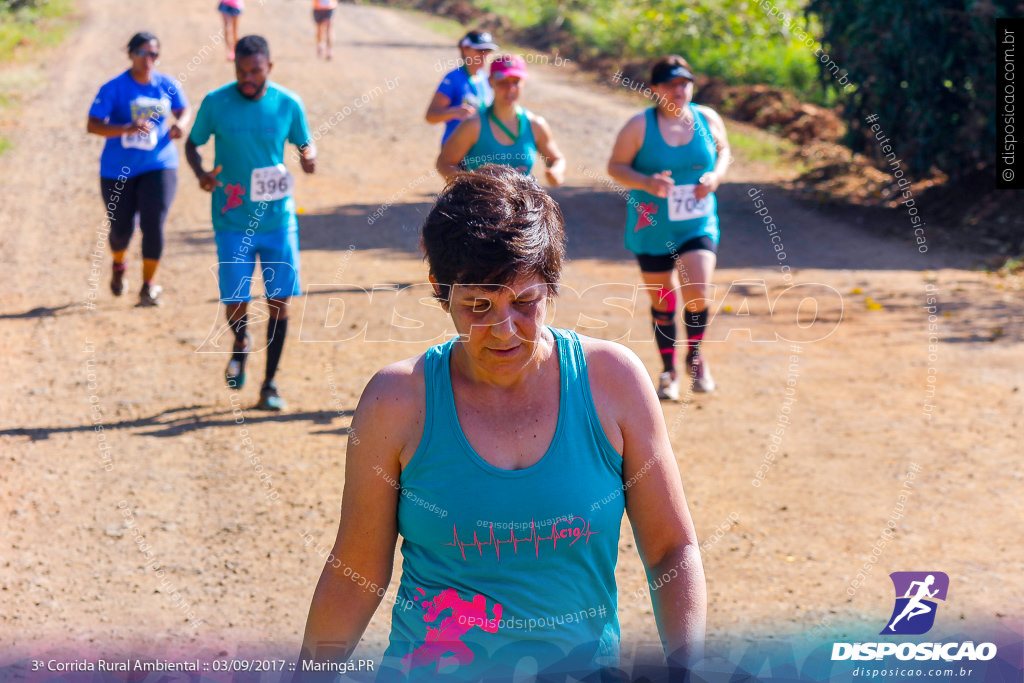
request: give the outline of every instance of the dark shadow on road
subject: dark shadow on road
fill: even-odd
[[[0,314],[0,319],[12,320],[17,319],[27,319],[53,317],[63,313],[69,314],[76,312],[75,309],[82,309],[78,312],[86,312],[90,309],[79,302],[73,302],[61,306],[51,307],[37,307],[25,312],[17,313]]]
[[[852,224],[833,220],[825,212],[808,209],[788,198],[783,190],[767,185],[756,188],[744,184],[724,183],[717,192],[721,236],[718,268],[769,268],[779,270],[784,264],[792,269],[869,270],[931,270],[946,267],[970,268],[974,261],[970,255],[940,252],[936,245],[925,254],[919,252],[911,229],[904,239],[882,238]],[[302,250],[374,250],[419,257],[419,230],[432,205],[429,193],[414,191],[388,205],[352,204],[324,213],[300,216],[300,241]],[[568,257],[573,260],[591,259],[612,262],[634,262],[634,256],[624,248],[624,240],[627,194],[602,186],[568,186],[548,189],[561,207],[566,223]],[[757,208],[749,195],[759,188],[763,206]]]
[[[141,429],[136,435],[166,438],[204,429],[237,425],[232,410],[222,410],[200,414],[196,412],[188,415],[177,415],[188,411],[197,411],[210,406],[193,405],[185,407],[170,409],[149,417],[102,424],[104,430]],[[330,410],[276,413],[257,411],[252,407],[245,407],[244,424],[309,422],[313,425],[330,425],[337,417],[352,417],[354,410]],[[95,431],[96,425],[88,424],[68,427],[30,427],[0,430],[0,436],[28,436],[32,441],[45,440],[57,434]],[[319,434],[347,434],[348,427],[336,430],[313,432]]]

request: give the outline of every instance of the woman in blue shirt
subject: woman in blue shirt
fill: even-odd
[[[378,371],[364,390],[350,428],[340,528],[313,598],[305,632],[302,671],[325,671],[310,664],[338,665],[351,655],[390,584],[396,540],[401,534],[402,576],[392,615],[391,639],[380,675],[415,680],[514,680],[530,675],[585,679],[596,670],[617,666],[620,635],[615,576],[623,511],[628,514],[649,580],[656,621],[670,661],[684,665],[700,656],[705,628],[706,592],[700,554],[661,408],[642,363],[627,347],[543,325],[556,291],[564,254],[564,223],[559,207],[531,177],[494,163],[454,177],[443,190],[423,225],[422,240],[435,295],[453,322],[458,338]]]
[[[461,64],[446,74],[434,95],[425,115],[425,120],[430,124],[445,123],[442,139],[442,145],[456,128],[460,121],[476,113],[478,109],[490,105],[493,100],[493,93],[487,79],[487,68],[490,53],[498,49],[490,33],[474,30],[467,33],[460,41]],[[442,62],[438,61],[439,70],[443,69]]]
[[[120,297],[125,286],[125,258],[137,215],[142,233],[143,283],[139,296],[139,306],[159,306],[161,288],[153,282],[163,250],[163,224],[176,192],[177,180],[178,152],[172,140],[181,138],[190,115],[187,100],[178,81],[153,69],[159,57],[160,43],[152,33],[142,32],[134,35],[127,46],[131,68],[102,86],[89,111],[87,132],[107,138],[100,160],[101,191],[110,228],[109,241],[113,255],[111,292]],[[176,122],[169,124],[169,117],[173,114]]]

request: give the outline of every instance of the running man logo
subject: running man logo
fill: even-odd
[[[949,577],[943,572],[895,572],[889,575],[893,582],[896,596],[893,612],[886,626],[879,635],[920,635],[929,631],[933,626],[937,609],[937,600],[945,601],[949,584]]]
[[[488,633],[497,633],[503,611],[502,604],[494,603],[492,607],[493,618],[487,617],[487,598],[476,593],[470,601],[462,600],[454,588],[447,588],[432,599],[423,601],[421,605],[424,611],[424,622],[439,624],[436,628],[428,626],[426,630],[426,641],[412,652],[402,657],[403,673],[407,674],[413,669],[435,664],[435,674],[443,667],[452,664],[461,666],[471,663],[475,657],[474,652],[462,641],[462,637],[475,626]],[[451,615],[442,617],[442,613],[451,609]],[[422,588],[416,587],[422,596],[427,595]],[[413,601],[421,600],[417,595]]]
[[[241,184],[229,184],[224,187],[224,191],[227,197],[226,202],[221,211],[222,215],[228,213],[226,212],[242,205],[246,190],[245,186]]]

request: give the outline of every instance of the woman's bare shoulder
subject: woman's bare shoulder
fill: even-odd
[[[616,342],[579,335],[588,368],[588,375],[592,392],[595,392],[595,399],[611,397],[627,403],[649,390],[653,390],[653,385],[642,362],[634,352],[625,346]]]

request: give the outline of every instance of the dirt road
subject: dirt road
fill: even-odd
[[[364,383],[383,364],[424,351],[444,329],[443,315],[418,302],[427,273],[417,251],[417,228],[440,183],[431,171],[441,131],[422,122],[421,113],[455,52],[453,36],[415,14],[346,4],[338,11],[338,45],[334,62],[315,61],[308,2],[252,1],[241,30],[267,35],[274,53],[273,79],[303,96],[312,128],[321,130],[318,173],[298,179],[303,279],[309,294],[297,303],[278,381],[291,409],[280,416],[253,411],[258,383],[235,397],[223,386],[224,346],[214,347],[219,320],[208,200],[183,168],[160,275],[167,303],[160,309],[134,309],[134,297],[111,298],[97,175],[101,139],[84,133],[87,108],[99,85],[128,66],[121,47],[135,30],[152,30],[162,39],[162,72],[185,75],[185,90],[195,107],[204,93],[234,78],[214,38],[220,21],[210,0],[128,4],[111,0],[81,0],[82,26],[42,67],[49,81],[2,130],[17,146],[1,158],[0,256],[8,293],[0,304],[5,395],[0,440],[0,640],[11,653],[64,646],[93,653],[198,647],[235,652],[257,642],[296,652],[322,560],[315,549],[332,543],[341,498],[347,427]],[[935,635],[1024,615],[1024,548],[1018,541],[1022,504],[1018,438],[1024,413],[1024,306],[1018,286],[971,269],[973,257],[930,242],[921,254],[908,223],[906,238],[887,242],[793,204],[772,186],[779,173],[738,159],[719,195],[723,233],[714,316],[706,347],[720,390],[664,409],[697,529],[705,545],[710,634],[764,636],[805,631],[877,633],[892,606],[890,571],[935,569],[950,574],[951,596]],[[548,118],[570,165],[568,186],[554,191],[568,221],[570,259],[554,322],[627,343],[657,372],[644,293],[631,304],[639,274],[621,244],[624,199],[601,181],[614,133],[639,105],[566,66],[536,65],[523,102]],[[618,574],[624,641],[654,642],[656,630],[641,564],[624,523]],[[785,243],[781,262],[748,196],[759,187]],[[373,655],[386,643],[390,611],[381,606],[359,652]],[[126,523],[131,519],[167,573],[157,578]],[[385,283],[413,285],[368,302],[360,289]],[[270,479],[261,481],[242,442],[248,434]],[[388,326],[392,310],[425,323],[419,330]],[[138,287],[137,236],[128,271]],[[98,279],[90,273],[97,240],[102,254]],[[929,332],[928,295],[937,300]]]

